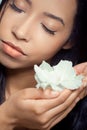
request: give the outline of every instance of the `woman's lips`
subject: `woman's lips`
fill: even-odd
[[[2,41],[3,43],[3,48],[4,52],[11,56],[15,58],[18,57],[25,55],[23,51],[18,47],[9,42]]]

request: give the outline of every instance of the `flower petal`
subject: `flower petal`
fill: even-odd
[[[61,91],[66,88],[69,89],[73,90],[78,88],[82,85],[82,81],[83,77],[84,76],[80,75],[77,76],[75,71],[73,67],[72,66],[72,62],[70,61],[65,60],[61,60],[58,65],[51,67],[48,63],[47,64],[44,60],[40,66],[34,65],[35,75],[35,79],[37,82],[36,88],[37,86],[37,88],[42,87],[40,88],[46,89],[47,87],[51,87],[52,89],[57,91]]]

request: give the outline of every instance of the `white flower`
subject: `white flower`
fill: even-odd
[[[65,60],[61,60],[58,65],[51,67],[48,63],[47,64],[44,60],[40,66],[34,65],[34,69],[36,73],[35,74],[35,78],[37,82],[37,83],[36,87],[38,88],[40,87],[44,89],[48,87],[50,87],[54,90],[60,91],[64,89],[65,88],[73,90],[79,88],[82,84],[82,82],[83,76],[79,75],[76,75],[76,71],[75,73],[73,66],[72,68],[72,62],[70,61]]]

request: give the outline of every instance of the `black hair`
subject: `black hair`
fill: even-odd
[[[67,50],[63,50],[63,49],[58,52],[53,58],[53,59],[51,63],[53,65],[57,64],[61,59],[73,61],[73,65],[86,61],[87,61],[87,42],[87,26],[86,28],[87,20],[87,0],[77,0],[78,6],[77,10],[77,14],[76,14],[73,28],[72,32],[69,38],[70,42],[74,44],[72,48]],[[73,110],[68,114],[66,118],[62,120],[62,121],[52,128],[52,130],[82,130],[86,130],[87,128],[87,97],[86,97],[80,101],[79,102]],[[5,84],[5,67],[1,65],[0,66],[0,102],[1,104],[4,100]],[[0,6],[0,10],[1,10],[3,6],[9,0],[2,0],[2,2]]]
[[[3,103],[5,99],[4,94],[5,96],[5,67],[0,64],[0,104],[2,104]],[[0,12],[2,8],[5,4],[6,2],[7,4],[8,0],[2,0],[1,4],[0,5]],[[1,16],[0,19],[1,21]]]
[[[87,0],[78,0],[78,10],[76,16],[74,25],[74,29],[72,33],[71,38],[72,42],[74,40],[75,45],[71,50],[73,51],[68,50],[65,56],[63,52],[59,55],[63,54],[64,59],[69,59],[70,61],[70,58],[74,60],[74,63],[79,63],[87,61],[87,25],[86,27],[87,21]],[[71,112],[61,121],[50,130],[66,130],[64,129],[69,130],[87,130],[87,97],[84,98],[77,103],[77,104]],[[69,55],[69,51],[70,51],[70,56],[67,55]],[[74,54],[77,53],[79,54]]]
[[[5,91],[5,75],[4,71],[5,71],[3,66],[1,64],[0,67],[0,104],[4,102],[5,98],[4,99]]]
[[[1,10],[4,4],[8,2],[8,0],[2,0],[1,4],[0,5],[0,10]]]

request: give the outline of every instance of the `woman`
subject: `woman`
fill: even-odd
[[[67,0],[63,1],[55,0],[52,1],[48,0],[37,0],[39,1],[33,0],[3,0],[1,4],[0,23],[0,54],[1,74],[0,83],[1,81],[0,89],[1,89],[0,93],[1,101],[0,112],[1,116],[0,123],[2,130],[9,130],[16,129],[14,130],[34,129],[46,130],[53,129],[63,129],[61,124],[65,126],[69,120],[73,119],[73,121],[70,121],[70,128],[67,124],[67,129],[69,128],[70,130],[73,129],[73,123],[76,129],[80,130],[84,125],[86,129],[86,123],[82,124],[81,128],[79,124],[77,128],[78,121],[77,124],[75,120],[79,118],[73,118],[72,114],[77,112],[77,115],[81,111],[77,111],[78,105],[76,107],[64,121],[61,121],[74,107],[79,100],[84,97],[85,90],[86,89],[82,87],[75,91],[65,90],[62,92],[54,92],[50,90],[42,91],[35,88],[36,83],[34,77],[34,72],[33,68],[34,64],[40,64],[44,59],[52,65],[56,64],[62,59],[71,60],[74,65],[80,62],[79,55],[80,57],[80,50],[79,41],[81,41],[78,36],[82,34],[81,33],[83,28],[83,21],[82,17],[84,13],[84,9],[86,2],[85,0],[81,1],[82,0]],[[48,9],[49,3],[50,1],[50,6]],[[84,98],[83,102],[86,100]],[[78,107],[82,107],[81,105]]]

